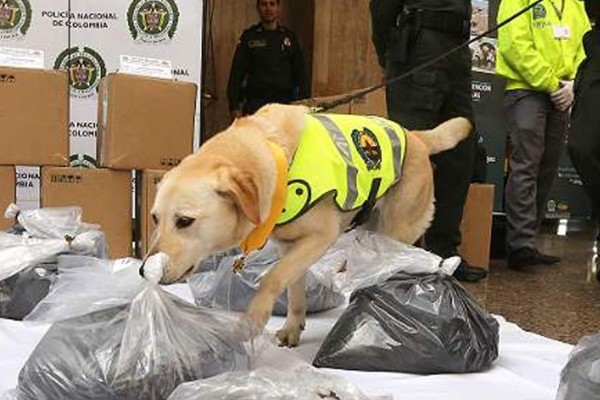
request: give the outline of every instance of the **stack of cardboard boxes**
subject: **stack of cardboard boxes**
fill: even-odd
[[[0,153],[0,210],[15,200],[15,176],[14,165],[41,165],[41,185],[40,202],[42,207],[80,206],[83,211],[83,219],[87,222],[99,224],[106,235],[110,258],[133,256],[132,243],[145,233],[133,230],[132,219],[132,170],[140,171],[141,180],[138,192],[145,192],[144,182],[147,176],[161,175],[193,151],[194,122],[197,87],[193,84],[153,78],[111,73],[102,81],[99,92],[98,123],[98,169],[69,168],[69,86],[66,72],[51,70],[34,70],[0,67],[0,99],[11,99],[0,106],[0,126],[2,130]],[[142,226],[147,225],[148,215],[141,213],[138,217]],[[151,200],[140,196],[139,202],[151,204]]]
[[[8,205],[16,200],[16,176],[15,165],[26,165],[67,166],[69,161],[68,142],[69,112],[69,95],[67,72],[0,67],[0,146],[0,210],[2,214]],[[0,217],[0,229],[6,229],[12,222]]]

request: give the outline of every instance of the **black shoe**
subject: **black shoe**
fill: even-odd
[[[453,277],[460,281],[472,282],[476,282],[486,277],[487,275],[487,270],[481,268],[470,266],[465,260],[461,260],[461,262],[453,274]]]
[[[518,250],[517,250],[510,253],[508,259],[508,267],[514,269],[520,269],[531,266],[544,265],[551,265],[559,263],[562,259],[559,257],[541,253],[536,248],[523,248]]]

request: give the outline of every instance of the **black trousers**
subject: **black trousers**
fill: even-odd
[[[568,148],[571,159],[580,176],[593,205],[596,220],[600,227],[600,114],[599,110],[600,98],[600,58],[589,59],[580,69],[575,87],[575,101],[571,117],[571,125],[569,133]]]
[[[415,130],[430,129],[451,118],[458,117],[465,117],[473,121],[473,113],[471,99],[471,61],[470,52],[468,48],[453,54],[448,58],[409,77],[387,87],[387,102],[389,117],[408,129]],[[457,255],[457,248],[461,242],[460,224],[473,170],[474,154],[474,134],[470,136],[453,149],[433,156],[436,208],[433,223],[425,235],[426,249],[444,257]],[[393,78],[441,54],[462,42],[463,38],[436,31],[423,29],[414,33],[409,46],[406,62],[399,63],[391,59],[387,60],[386,78]]]

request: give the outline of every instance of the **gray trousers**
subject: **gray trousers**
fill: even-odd
[[[523,90],[513,90],[505,92],[504,107],[510,141],[510,171],[505,191],[505,208],[507,219],[507,228],[506,245],[508,253],[527,247],[535,248],[535,237],[539,223],[544,216],[546,200],[558,169],[559,159],[568,126],[569,112],[560,112],[555,109],[547,94],[538,92]]]

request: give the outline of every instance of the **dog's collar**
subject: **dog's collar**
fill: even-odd
[[[271,207],[268,215],[264,222],[254,228],[242,243],[241,247],[245,255],[252,251],[260,249],[265,245],[276,224],[277,221],[285,206],[287,191],[288,162],[284,151],[280,146],[268,140],[269,148],[275,160],[277,177],[274,194],[271,200]]]

